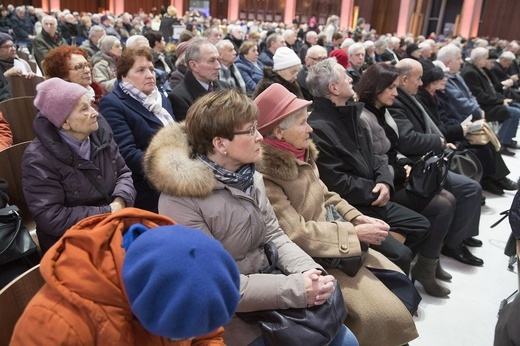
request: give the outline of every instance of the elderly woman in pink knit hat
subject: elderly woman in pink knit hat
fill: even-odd
[[[23,155],[22,164],[23,191],[31,214],[36,221],[36,231],[42,251],[47,251],[70,227],[88,216],[113,212],[133,205],[136,193],[133,184],[131,173],[118,149],[109,126],[106,122],[91,105],[89,91],[79,84],[67,82],[59,78],[51,78],[39,84],[34,104],[39,111],[33,126],[36,136]]]
[[[416,337],[417,333],[411,314],[400,299],[378,278],[377,274],[383,272],[399,278],[406,284],[403,288],[413,295],[416,291],[411,282],[398,267],[380,253],[369,248],[369,244],[379,244],[387,238],[389,227],[385,222],[364,215],[334,192],[328,190],[321,180],[315,163],[318,153],[310,138],[312,129],[307,122],[308,116],[307,107],[311,101],[300,100],[281,85],[274,83],[253,100],[259,109],[258,130],[264,137],[262,145],[262,160],[256,164],[257,170],[262,173],[268,197],[281,227],[290,238],[338,280],[349,313],[345,322],[359,340],[360,345],[402,345]]]
[[[298,73],[302,67],[300,58],[297,55],[293,50],[287,47],[279,47],[276,51],[273,57],[274,64],[272,68],[268,67],[264,67],[264,78],[258,83],[253,95],[253,99],[274,83],[278,83],[294,94],[300,99],[304,98],[299,86],[296,81]]]

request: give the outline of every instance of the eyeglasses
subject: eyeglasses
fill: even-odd
[[[322,61],[328,58],[326,57],[310,57],[309,55],[309,58],[315,61]]]
[[[16,46],[12,44],[10,45],[1,46],[0,48],[7,49],[9,50],[10,49],[16,48]]]
[[[91,69],[92,67],[90,63],[88,62],[84,62],[86,63],[80,63],[76,64],[72,69],[69,70],[82,71],[86,68],[87,68]]]
[[[254,137],[256,133],[258,126],[258,124],[256,120],[251,127],[247,130],[243,131],[234,132],[234,135],[239,135],[248,134],[252,137]]]

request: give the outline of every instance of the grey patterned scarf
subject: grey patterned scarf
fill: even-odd
[[[254,180],[253,176],[255,172],[255,168],[254,164],[248,164],[244,165],[236,172],[232,172],[220,166],[214,162],[204,155],[197,155],[198,159],[199,159],[209,167],[211,168],[216,179],[221,182],[227,185],[238,189],[248,194],[251,192],[253,185]]]

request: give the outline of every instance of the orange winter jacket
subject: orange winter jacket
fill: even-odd
[[[115,345],[223,345],[223,327],[207,335],[190,340],[171,342],[167,339],[150,333],[144,329],[132,312],[122,282],[122,265],[125,252],[122,246],[122,235],[133,224],[140,223],[149,228],[176,223],[167,217],[135,208],[126,208],[116,213],[98,215],[87,218],[70,228],[56,244],[50,248],[42,260],[40,270],[46,283],[30,302],[15,327],[11,345]]]

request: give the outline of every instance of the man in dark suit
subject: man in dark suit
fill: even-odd
[[[502,124],[497,135],[503,147],[501,153],[512,156],[514,153],[507,150],[506,147],[517,149],[517,145],[513,140],[516,135],[520,117],[520,108],[512,102],[513,100],[497,93],[491,81],[483,70],[489,57],[488,49],[479,47],[472,50],[470,58],[472,62],[465,64],[461,71],[461,75],[473,95],[474,95],[480,106],[486,112],[486,121],[497,121]]]
[[[194,103],[196,99],[212,91],[227,87],[222,84],[219,80],[219,72],[221,68],[219,61],[219,53],[215,46],[207,39],[202,38],[194,40],[188,48],[185,54],[185,59],[189,70],[187,71],[183,81],[177,86],[173,90],[168,97],[171,103],[177,121],[181,121],[185,119],[189,107]]]
[[[297,78],[297,82],[300,88],[305,99],[311,101],[313,100],[313,96],[308,89],[306,79],[308,75],[308,69],[313,66],[327,58],[327,52],[325,48],[318,45],[316,45],[311,47],[307,50],[307,54],[305,58],[305,65],[298,73]]]
[[[355,89],[357,83],[360,79],[363,71],[362,69],[365,59],[365,49],[363,44],[359,42],[356,42],[349,47],[348,50],[350,65],[346,70],[348,75],[352,78],[353,89]]]
[[[424,109],[414,97],[422,83],[421,79],[423,71],[421,64],[415,60],[407,58],[402,60],[396,65],[400,73],[399,80],[398,95],[389,110],[397,125],[399,133],[398,145],[397,150],[411,159],[417,159],[431,150],[438,154],[447,147],[453,147],[453,144],[447,143],[441,132],[431,119]],[[456,197],[456,206],[454,216],[442,250],[443,254],[466,264],[477,266],[483,265],[483,261],[474,255],[467,249],[465,242],[474,246],[479,246],[483,244],[478,240],[473,238],[478,232],[482,191],[480,184],[472,179],[450,171],[447,176],[451,185],[444,187]]]

